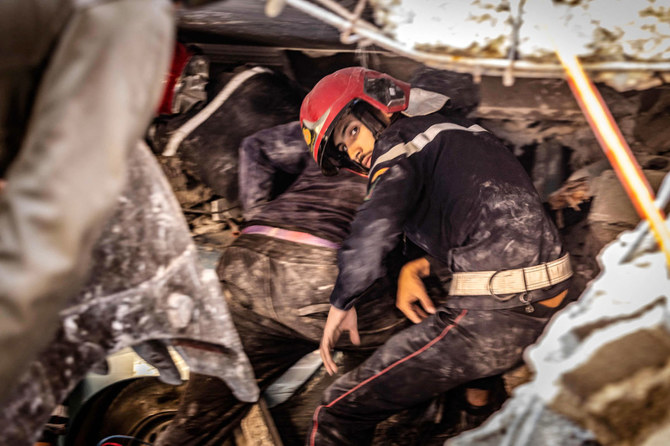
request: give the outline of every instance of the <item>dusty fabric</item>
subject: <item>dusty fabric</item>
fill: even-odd
[[[419,405],[466,382],[502,373],[520,363],[524,348],[534,341],[555,311],[537,304],[525,306],[523,299],[533,302],[553,297],[568,287],[568,281],[547,289],[512,295],[505,303],[490,296],[447,296],[447,283],[452,272],[512,269],[554,260],[564,253],[555,227],[544,211],[540,200],[529,178],[511,152],[482,127],[459,117],[433,114],[428,116],[398,119],[385,130],[375,144],[367,196],[352,225],[352,233],[345,241],[338,257],[340,272],[329,302],[337,308],[347,309],[355,305],[360,318],[359,293],[377,278],[386,275],[386,266],[381,260],[401,236],[411,257],[425,256],[430,262],[430,277],[426,279],[428,292],[433,301],[447,300],[438,306],[436,314],[394,336],[362,365],[340,378],[327,389],[313,416],[313,426],[305,441],[310,445],[370,444],[376,425],[395,413]]]
[[[376,424],[397,412],[432,398],[459,385],[476,379],[495,375],[510,369],[520,362],[524,346],[534,342],[557,309],[540,309],[529,315],[521,309],[479,310],[456,309],[440,306],[436,314],[396,335],[360,366],[340,378],[325,391],[321,405],[317,407],[313,418],[314,422],[306,440],[307,445],[365,445],[371,442]]]
[[[138,0],[59,2],[9,0],[0,6],[0,55],[0,146],[9,159],[17,154],[6,173],[7,186],[0,196],[0,353],[4,359],[0,363],[0,398],[38,351],[48,343],[57,326],[58,312],[81,286],[85,278],[92,246],[112,210],[124,184],[126,152],[141,138],[159,97],[164,73],[170,59],[174,32],[172,5],[166,0]]]
[[[264,389],[305,355],[317,349],[329,307],[327,301],[337,273],[335,250],[307,246],[259,235],[242,234],[223,254],[218,270],[234,322],[255,373],[259,388]],[[228,437],[249,408],[249,404],[237,401],[222,380],[192,373],[177,415],[166,434],[162,435],[157,445],[216,445]],[[388,291],[390,286],[382,281],[369,290],[370,302],[361,308],[362,316],[359,322],[361,345],[354,347],[345,336],[338,348],[372,350],[381,345],[394,333],[407,326],[409,322],[394,307],[395,301]]]
[[[226,381],[240,400],[255,401],[259,393],[252,371],[222,294],[218,279],[213,271],[201,268],[197,254],[181,209],[155,158],[141,141],[128,155],[128,183],[117,200],[115,209],[93,249],[90,277],[59,315],[60,328],[34,361],[26,368],[3,402],[0,412],[0,445],[33,445],[55,407],[64,400],[94,365],[103,362],[108,355],[132,345],[145,352],[151,347],[148,362],[159,369],[164,378],[168,359],[155,353],[165,352],[165,345],[178,346],[191,371],[216,376]],[[121,432],[98,433],[84,429],[71,432],[77,444],[95,444],[108,435]],[[221,347],[214,351],[210,346]]]
[[[325,180],[319,168],[312,160],[303,140],[299,121],[259,132],[245,139],[240,149],[240,196],[247,226],[258,224],[301,231],[336,242],[341,242],[349,232],[350,224],[365,193],[366,178],[344,170],[336,177]],[[286,189],[278,191],[275,187],[279,174],[293,180]]]
[[[218,270],[219,276],[228,294],[232,306],[240,307],[262,317],[272,326],[277,323],[291,330],[291,338],[304,340],[318,345],[329,308],[328,299],[337,274],[336,250],[310,246],[253,234],[248,235],[242,234],[223,254]],[[362,344],[354,348],[374,348],[382,344],[388,337],[388,331],[405,322],[404,317],[395,307],[394,283],[391,278],[384,278],[367,289],[360,305],[359,328]],[[343,336],[337,348],[353,348],[347,336]]]
[[[385,272],[381,259],[397,242],[401,235],[420,249],[431,262],[431,271],[444,280],[453,272],[498,270],[532,266],[557,259],[563,254],[558,232],[546,213],[530,179],[512,153],[498,140],[484,129],[462,118],[433,114],[428,116],[399,119],[385,130],[375,145],[367,197],[352,224],[352,234],[344,243],[339,255],[340,272],[330,303],[343,310],[355,304],[357,294]],[[522,305],[518,295],[503,303],[488,296],[450,297],[449,306],[463,308],[502,308]],[[532,301],[553,297],[568,286],[566,282],[550,289],[530,292],[525,297]]]

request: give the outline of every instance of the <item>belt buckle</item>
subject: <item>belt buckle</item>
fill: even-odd
[[[490,295],[495,299],[501,302],[506,302],[513,298],[516,293],[512,293],[509,297],[502,297],[498,295],[493,292],[492,283],[493,279],[500,273],[511,270],[498,270],[493,273],[489,279],[488,284],[488,290]],[[526,284],[525,273],[523,271],[524,285]],[[523,287],[527,288],[526,286]]]

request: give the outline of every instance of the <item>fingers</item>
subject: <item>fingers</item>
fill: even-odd
[[[337,367],[332,357],[331,352],[331,347],[328,343],[324,337],[320,345],[320,355],[322,359],[325,368],[328,374],[331,375],[335,374],[337,371]]]
[[[349,334],[350,340],[354,345],[360,345],[360,338],[359,333],[356,326],[354,328],[349,330]]]
[[[427,265],[424,269],[418,262],[422,262],[428,265],[426,259],[419,259],[416,261],[410,262],[403,267],[399,277],[396,305],[404,315],[414,323],[419,323],[429,315],[435,313],[435,308],[431,300],[428,296],[424,285],[420,275],[428,274]]]
[[[420,296],[401,297],[399,296],[396,302],[397,308],[409,319],[414,323],[419,323],[429,316],[429,314],[434,314],[436,310],[432,300],[426,295],[422,297]]]
[[[416,302],[420,303],[422,307],[422,311],[424,310],[431,314],[435,314],[435,308],[432,301],[429,297],[425,288],[422,281],[417,277],[411,289],[411,296],[409,300],[416,304]]]
[[[342,328],[348,330],[349,332],[350,341],[355,345],[360,345],[360,337],[357,326],[357,315],[356,311],[353,306],[348,312],[342,324]]]
[[[422,320],[423,320],[428,317],[428,313],[417,303],[412,304],[412,308],[415,314]]]
[[[417,299],[418,298],[421,305],[428,313],[433,314],[434,314],[436,310],[434,305],[432,301],[428,296],[424,288],[423,290],[423,294],[421,294],[417,295]]]
[[[416,314],[416,307],[413,302],[403,301],[398,301],[396,305],[399,310],[409,319],[414,323],[419,323],[423,320],[420,315]]]
[[[422,319],[416,312],[417,305],[415,305],[418,299],[415,296],[413,292],[409,292],[405,289],[399,289],[396,300],[396,307],[410,320],[415,323],[419,323]]]
[[[320,345],[320,354],[327,372],[331,375],[337,372],[337,367],[332,358],[331,351],[334,347],[343,331],[348,330],[351,342],[356,345],[360,344],[360,338],[357,326],[357,315],[354,307],[348,310],[341,310],[331,306],[326,322],[322,339]]]
[[[338,370],[332,358],[331,351],[339,338],[341,331],[340,325],[341,325],[346,316],[346,312],[331,306],[329,311],[320,345],[320,354],[327,372],[332,375]]]

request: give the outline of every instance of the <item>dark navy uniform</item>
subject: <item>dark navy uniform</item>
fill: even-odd
[[[563,253],[557,230],[544,211],[540,200],[529,178],[511,152],[485,129],[461,118],[432,114],[418,117],[402,117],[391,124],[375,143],[367,196],[352,225],[352,233],[345,241],[338,257],[340,272],[330,300],[333,306],[345,310],[357,304],[358,297],[372,282],[386,274],[382,259],[402,237],[431,263],[431,272],[443,285],[441,298],[446,296],[449,277],[453,272],[494,271],[532,266],[558,259]],[[518,364],[524,348],[535,340],[555,310],[532,303],[556,296],[568,287],[565,281],[546,289],[513,295],[504,301],[490,296],[449,296],[434,315],[396,335],[359,367],[338,379],[325,393],[323,403],[316,411],[307,444],[366,444],[371,440],[375,425],[395,412],[422,402],[465,382],[501,373]]]

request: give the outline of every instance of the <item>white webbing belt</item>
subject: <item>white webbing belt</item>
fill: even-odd
[[[509,270],[493,271],[464,272],[454,273],[449,291],[450,295],[468,296],[479,295],[491,295],[495,296],[509,294],[513,294],[540,289],[555,285],[571,277],[573,274],[568,253],[562,257],[554,261],[530,267]]]

